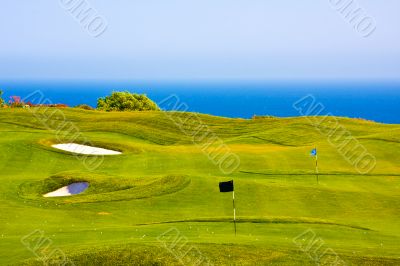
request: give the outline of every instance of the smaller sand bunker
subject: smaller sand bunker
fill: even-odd
[[[79,194],[83,192],[88,188],[89,184],[88,182],[76,182],[78,183],[73,183],[67,186],[65,186],[52,192],[46,193],[48,194],[43,195],[43,197],[61,197],[75,195]]]
[[[121,152],[95,147],[84,145],[73,143],[66,143],[64,144],[56,144],[52,145],[52,147],[58,149],[74,153],[88,155],[118,155],[122,154]]]

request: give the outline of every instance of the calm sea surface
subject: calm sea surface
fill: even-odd
[[[54,103],[62,103],[72,106],[84,103],[95,107],[97,98],[107,95],[111,92],[125,90],[138,93],[144,93],[158,103],[170,95],[175,94],[189,107],[189,111],[205,113],[219,116],[249,118],[255,115],[270,115],[282,117],[288,117],[301,115],[292,106],[297,100],[309,94],[314,95],[317,101],[325,106],[325,113],[331,113],[337,116],[341,116],[367,119],[385,123],[400,123],[400,83],[391,82],[377,83],[359,83],[355,82],[337,83],[274,82],[256,82],[252,81],[224,82],[146,82],[120,81],[116,82],[106,81],[0,81],[0,88],[5,92],[4,99],[8,100],[9,96],[14,95],[24,97],[35,90],[39,90]]]

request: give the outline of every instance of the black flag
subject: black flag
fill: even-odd
[[[225,182],[220,182],[219,185],[220,192],[230,192],[234,191],[234,187],[233,180]]]

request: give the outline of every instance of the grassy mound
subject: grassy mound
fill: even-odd
[[[64,203],[88,203],[110,201],[116,201],[137,199],[141,199],[164,195],[173,193],[183,189],[190,184],[190,178],[183,176],[175,176],[157,177],[129,179],[116,176],[112,177],[103,174],[83,173],[70,173],[61,173],[53,176],[42,181],[25,182],[20,185],[19,196],[25,199],[40,202],[46,202],[48,207],[50,202],[57,204]],[[89,182],[89,188],[82,193],[71,197],[43,198],[43,195],[56,189],[78,182]]]

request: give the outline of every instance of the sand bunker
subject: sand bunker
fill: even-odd
[[[43,195],[43,197],[61,197],[74,195],[79,194],[83,192],[88,188],[89,184],[88,182],[79,182],[77,183],[73,183],[69,185]]]
[[[63,144],[58,144],[52,145],[52,147],[58,149],[74,153],[82,154],[87,155],[117,155],[121,154],[121,152],[95,147],[84,145],[72,143],[67,143]]]

